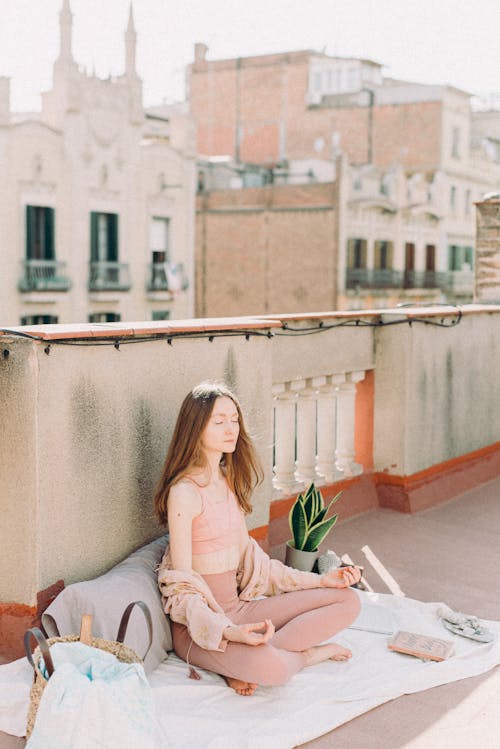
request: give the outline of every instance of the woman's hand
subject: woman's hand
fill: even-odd
[[[250,645],[255,646],[267,643],[275,633],[275,628],[271,620],[267,619],[262,622],[229,626],[224,629],[223,633],[224,639],[234,642],[238,642]]]
[[[321,576],[321,587],[336,588],[346,588],[358,582],[361,578],[361,572],[360,568],[353,566],[347,566],[349,567],[331,568],[328,572]]]

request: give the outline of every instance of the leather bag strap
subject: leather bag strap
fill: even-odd
[[[44,660],[48,675],[47,680],[54,672],[54,667],[52,657],[50,653],[49,646],[45,637],[40,629],[35,627],[26,631],[24,638],[24,644],[27,658],[36,673],[36,668],[31,649],[31,636],[35,639],[39,647]]]
[[[142,658],[144,659],[149,651],[153,640],[153,629],[151,613],[148,606],[143,601],[139,600],[130,603],[126,608],[121,619],[116,639],[118,643],[123,643],[126,633],[131,613],[135,606],[138,606],[142,611],[146,620],[148,631],[149,640],[147,648]]]

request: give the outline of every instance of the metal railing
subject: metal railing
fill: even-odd
[[[91,261],[88,287],[90,291],[98,291],[113,290],[126,291],[131,288],[131,284],[129,272],[129,264],[109,261]]]
[[[18,284],[18,288],[20,292],[43,291],[68,291],[71,287],[71,281],[64,273],[66,263],[54,260],[32,259],[23,260],[23,275]]]
[[[176,264],[169,262],[159,262],[157,263],[151,263],[149,266],[147,289],[149,292],[160,291],[166,291],[177,292],[186,290],[189,285],[187,277],[185,273],[183,264]]]
[[[375,269],[346,269],[346,289],[378,289],[389,288],[412,289],[439,289],[445,293],[463,295],[473,294],[474,284],[474,274],[473,270],[447,271],[402,271],[390,269],[381,270]]]
[[[443,282],[443,276],[447,274],[431,270],[418,271],[414,270],[404,270],[403,284],[404,288],[411,289],[427,289],[440,288]]]
[[[402,287],[403,279],[403,272],[392,269],[346,269],[346,289],[365,288],[398,288]]]

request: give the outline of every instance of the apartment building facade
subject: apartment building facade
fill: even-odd
[[[42,112],[17,114],[10,112],[9,79],[0,78],[0,243],[2,247],[3,266],[0,283],[0,318],[3,325],[85,322],[113,322],[123,320],[180,318],[193,316],[193,281],[195,162],[189,117],[180,114],[175,121],[144,110],[142,103],[142,83],[135,70],[136,33],[131,10],[125,37],[125,73],[105,81],[78,68],[72,54],[72,15],[68,0],[64,0],[60,16],[60,54],[54,64],[52,89],[42,94]]]
[[[198,128],[198,152],[211,159],[229,155],[236,164],[258,165],[276,180],[328,181],[335,180],[335,160],[342,154],[351,170],[341,209],[343,239],[339,246],[338,296],[340,308],[393,304],[399,301],[464,302],[472,298],[475,232],[473,203],[500,186],[500,157],[497,145],[500,111],[481,118],[481,136],[477,135],[479,116],[472,113],[469,94],[449,86],[426,85],[384,78],[381,65],[369,60],[330,57],[310,50],[229,60],[207,60],[207,47],[196,44],[195,59],[188,72],[189,103]]]

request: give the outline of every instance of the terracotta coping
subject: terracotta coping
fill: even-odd
[[[120,338],[189,333],[205,333],[209,332],[267,330],[281,327],[284,322],[309,320],[377,318],[382,321],[393,316],[405,319],[440,317],[456,317],[459,313],[463,315],[490,313],[500,313],[500,305],[492,305],[470,304],[456,307],[448,305],[427,307],[406,307],[371,310],[305,312],[254,316],[255,317],[200,318],[170,321],[115,323],[54,324],[33,326],[15,326],[4,329],[0,328],[0,335],[9,335],[9,331],[22,334],[26,333],[43,341],[98,338]]]
[[[224,331],[239,331],[268,330],[272,328],[281,327],[281,322],[277,320],[252,317],[235,317],[233,318],[209,318],[191,319],[171,321],[115,323],[73,324],[53,324],[33,326],[17,326],[6,329],[0,329],[0,334],[9,335],[9,331],[21,334],[25,333],[44,341],[68,339],[115,338],[154,336],[159,334],[202,333]]]
[[[343,319],[378,318],[389,316],[397,316],[410,319],[414,318],[435,317],[456,317],[459,312],[463,315],[486,313],[500,313],[500,305],[478,304],[470,304],[465,306],[439,305],[417,307],[416,306],[369,310],[344,310],[336,311],[287,313],[283,314],[277,313],[268,316],[260,316],[260,319],[278,320],[282,322],[297,320]]]

